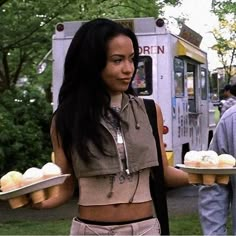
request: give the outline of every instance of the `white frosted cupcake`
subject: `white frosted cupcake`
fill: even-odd
[[[219,162],[219,157],[217,153],[214,151],[210,150],[208,151],[201,151],[201,154],[202,158],[200,163],[200,167],[207,168],[216,168],[218,166]]]
[[[43,178],[43,173],[41,169],[40,168],[32,167],[28,169],[24,172],[23,176],[22,183],[24,186],[34,183],[35,183],[42,180]]]
[[[62,173],[61,168],[57,165],[55,163],[49,162],[42,167],[42,171],[43,173],[44,179],[48,179],[53,177],[60,176]],[[53,197],[55,197],[59,195],[60,186],[59,185],[55,185],[57,186],[54,186],[47,188],[47,194],[48,198]]]
[[[2,177],[0,181],[1,190],[4,192],[16,189],[21,187],[22,175],[23,174],[17,171],[11,171],[9,172],[3,176]]]
[[[231,167],[235,166],[235,159],[232,155],[228,154],[223,154],[219,155],[219,162],[218,166],[221,167]]]
[[[201,156],[199,151],[195,151],[194,150],[187,152],[184,157],[184,164],[187,166],[195,167],[199,167],[200,165],[200,161],[201,163],[202,156]]]
[[[24,172],[22,181],[22,185],[26,186],[32,184],[34,184],[38,182],[43,180],[43,173],[41,169],[40,168],[32,167],[31,167]],[[34,203],[38,203],[43,201],[46,199],[46,195],[44,190],[42,189],[31,193],[30,196],[32,200]]]
[[[0,181],[1,190],[4,192],[5,192],[17,189],[21,187],[22,179],[23,176],[21,172],[15,171],[11,171],[9,172],[3,176],[2,177]],[[28,199],[26,195],[23,195],[21,196],[9,199],[9,201],[8,201],[11,207],[12,208],[16,208],[21,207],[27,204],[29,200]]]
[[[219,158],[218,154],[214,151],[213,150],[209,150],[207,151],[201,151],[202,159],[200,163],[200,167],[209,169],[212,168],[217,168],[219,163]],[[203,177],[203,184],[208,185],[212,185],[214,182],[215,184],[216,176],[215,174],[204,174]]]
[[[232,155],[228,154],[222,154],[220,155],[219,156],[219,165],[218,163],[219,168],[233,168],[231,167],[235,166],[235,159]],[[229,175],[225,175],[221,174],[223,175],[217,175],[216,180],[217,183],[220,184],[224,184],[224,185],[228,184],[229,180]]]
[[[202,158],[199,151],[196,151],[192,150],[188,152],[187,152],[184,157],[184,164],[189,167],[198,167],[200,166],[201,158]],[[201,174],[189,173],[188,174],[188,180],[190,184],[201,184],[202,182],[202,176]]]
[[[47,163],[41,168],[43,173],[43,176],[45,179],[61,175],[62,173],[61,168],[57,165],[55,163],[49,162]]]

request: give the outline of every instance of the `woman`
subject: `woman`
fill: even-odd
[[[71,235],[94,235],[112,234],[135,235],[160,235],[159,220],[153,217],[152,200],[149,187],[149,180],[150,168],[158,165],[156,144],[144,105],[143,100],[133,95],[131,82],[136,72],[139,57],[138,44],[135,34],[130,30],[108,19],[96,19],[82,25],[75,35],[67,52],[64,69],[64,80],[59,93],[59,105],[54,115],[51,128],[51,132],[55,161],[61,168],[63,173],[70,173],[71,177],[61,186],[60,195],[40,203],[39,208],[49,208],[59,206],[73,196],[74,182],[78,182],[79,189],[78,216],[73,219],[71,229]],[[168,186],[178,186],[188,184],[187,176],[184,172],[168,166],[162,138],[162,132],[163,121],[161,111],[157,104],[158,125],[162,151],[165,180]]]

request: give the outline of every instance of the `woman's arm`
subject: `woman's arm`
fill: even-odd
[[[36,204],[33,205],[34,208],[43,209],[56,207],[61,205],[68,201],[73,195],[75,183],[75,178],[74,176],[72,167],[68,161],[65,155],[61,145],[60,140],[58,141],[56,133],[55,124],[54,119],[51,126],[51,138],[53,147],[55,164],[56,164],[61,168],[62,172],[62,174],[71,174],[71,176],[67,178],[63,184],[59,185],[59,193],[56,197],[52,197],[40,203]]]
[[[188,181],[188,177],[187,173],[183,172],[183,171],[176,168],[168,165],[167,157],[166,154],[163,141],[163,118],[161,110],[159,106],[159,105],[156,104],[157,119],[157,123],[159,135],[160,143],[161,148],[163,165],[165,181],[167,185],[167,187],[176,187],[185,185],[189,184]]]

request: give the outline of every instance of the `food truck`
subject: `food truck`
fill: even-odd
[[[215,108],[211,102],[209,92],[208,69],[207,53],[203,51],[199,48],[199,35],[186,26],[181,31],[180,35],[176,35],[170,32],[165,22],[161,19],[156,19],[151,16],[146,18],[119,19],[118,22],[132,29],[136,34],[139,44],[139,50],[140,56],[137,73],[132,83],[133,87],[139,96],[148,99],[154,99],[160,106],[163,114],[164,124],[164,142],[169,164],[174,166],[183,163],[185,153],[190,150],[207,150],[216,124],[214,117]],[[53,109],[56,110],[59,90],[63,79],[63,66],[66,53],[74,34],[85,21],[71,21],[57,24],[52,41],[53,71],[52,94],[53,92]]]

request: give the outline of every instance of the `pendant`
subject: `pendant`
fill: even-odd
[[[123,138],[120,132],[117,132],[117,143],[119,144],[123,144]]]

